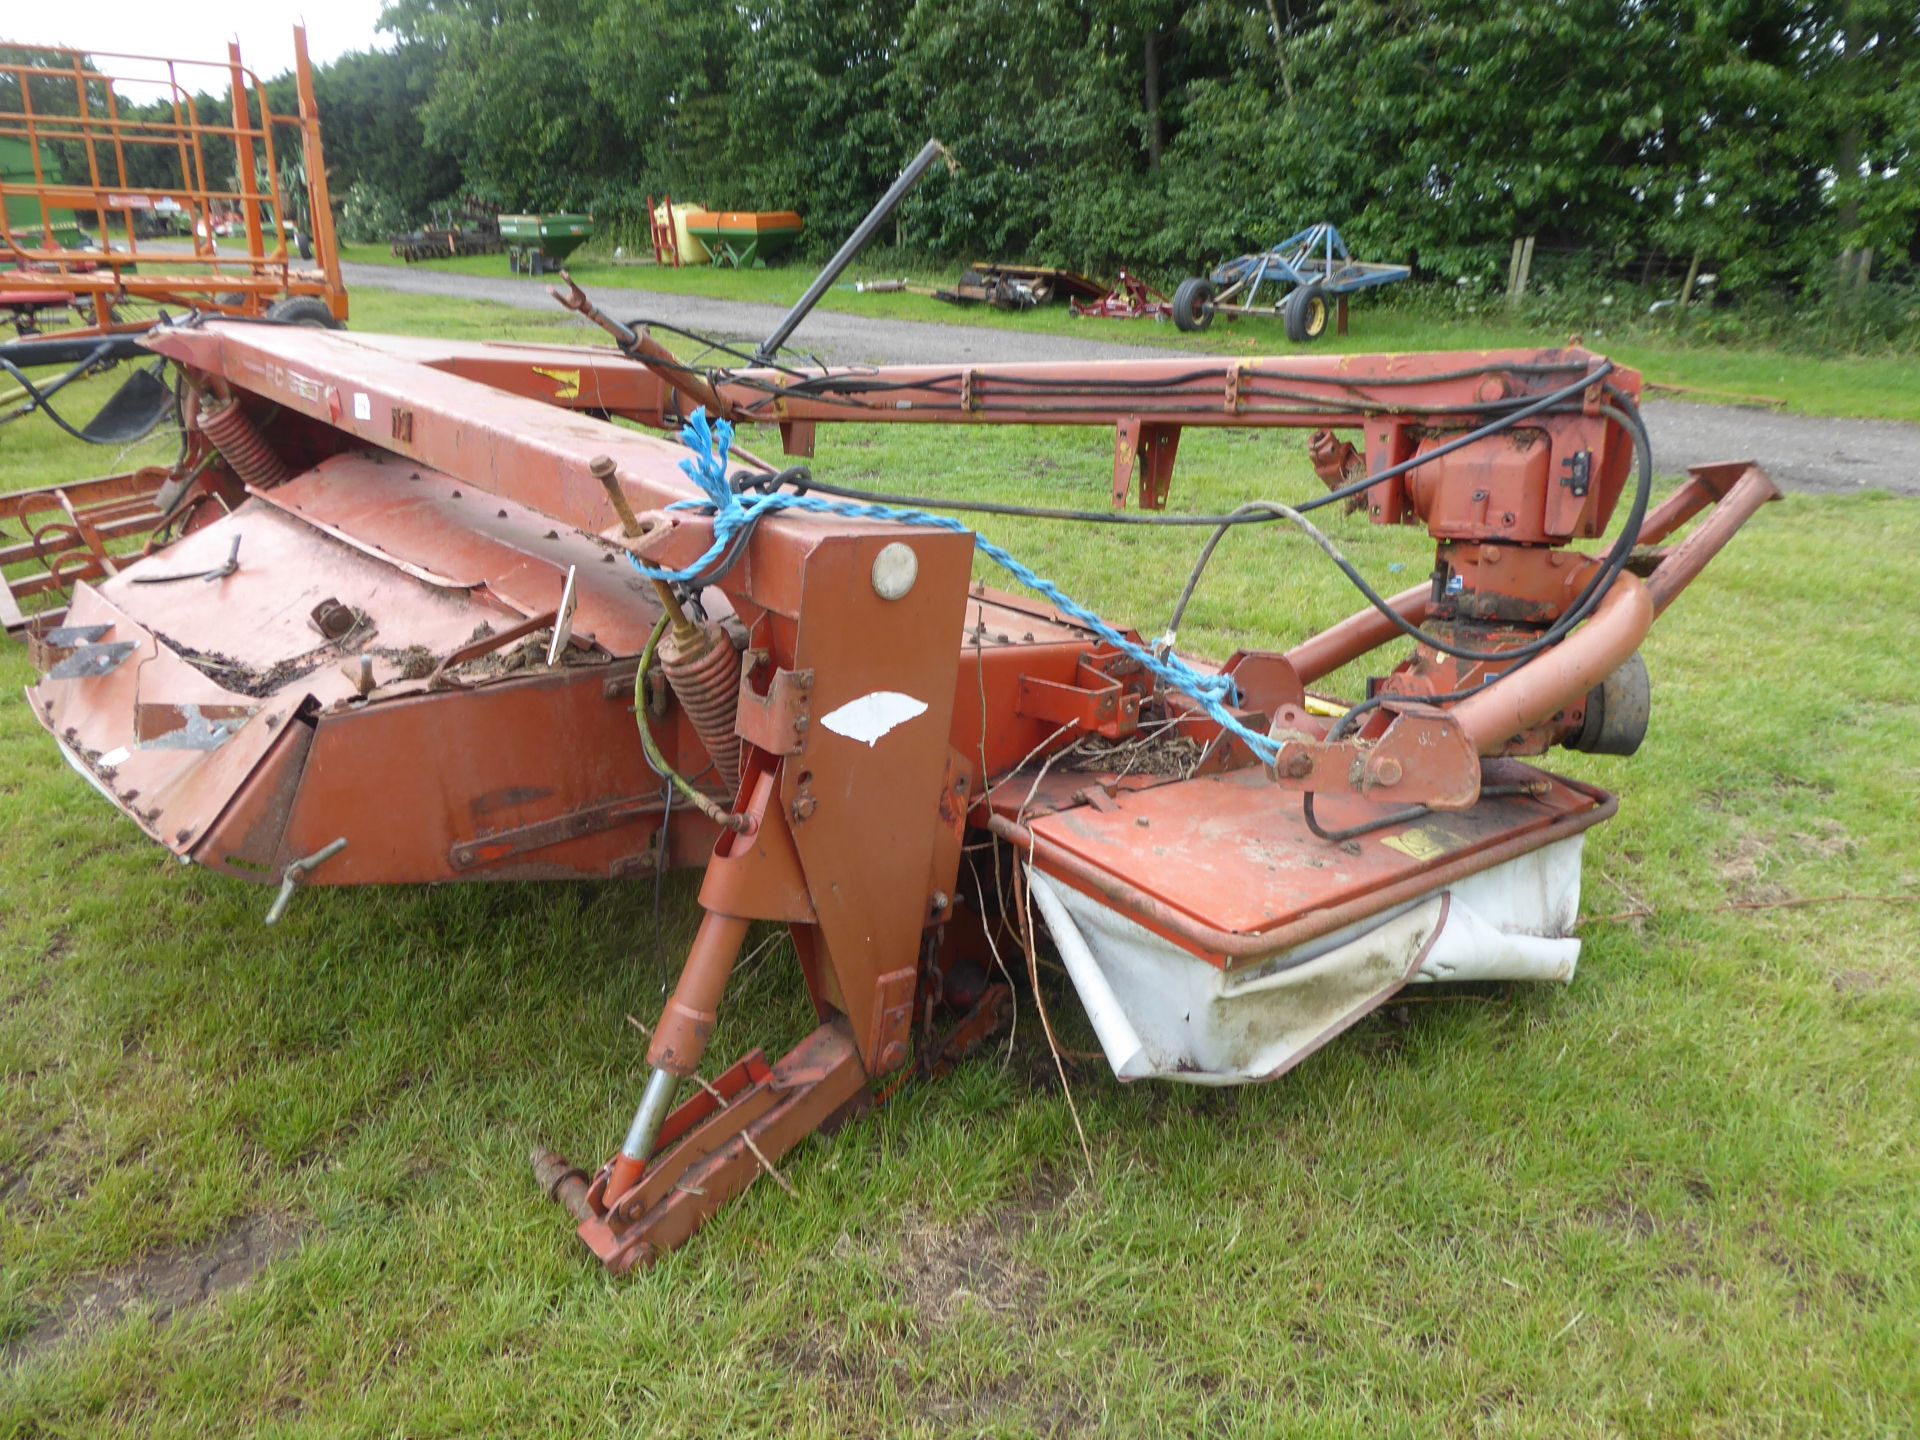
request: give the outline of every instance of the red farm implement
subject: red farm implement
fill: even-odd
[[[1031,974],[1042,942],[1058,953],[1116,1078],[1221,1085],[1274,1080],[1406,988],[1463,980],[1570,980],[1584,833],[1617,810],[1612,794],[1541,767],[1552,748],[1629,756],[1648,727],[1648,630],[1775,489],[1750,463],[1704,467],[1657,505],[1636,373],[1579,348],[1426,355],[848,368],[773,363],[806,301],[748,364],[697,368],[614,321],[621,353],[341,334],[217,321],[148,337],[184,374],[202,458],[181,502],[198,508],[171,545],[79,587],[63,625],[34,627],[32,709],[68,762],[160,845],[218,874],[295,886],[649,877],[666,867],[704,867],[699,928],[654,1031],[626,1139],[590,1171],[541,1153],[536,1173],[601,1262],[622,1273],[679,1244],[807,1136],[952,1063],[999,1024],[1012,1001],[1011,955]],[[732,446],[731,426],[776,425],[789,453],[808,451],[819,424],[1090,427],[1116,436],[1116,495],[1165,504],[1180,434],[1187,427],[1304,430],[1326,490],[1195,517],[1114,509],[1046,513],[1086,523],[1298,528],[1350,576],[1365,603],[1326,629],[1211,661],[1179,651],[1177,614],[1155,641],[1080,604],[942,510],[1029,514],[964,496],[938,503],[846,488]],[[819,1026],[786,1057],[708,1067],[707,1048],[751,924],[787,926]],[[1422,525],[1433,541],[1433,573],[1400,595],[1379,596],[1311,516],[1346,500],[1379,525]],[[1329,676],[1375,656],[1363,693],[1328,694]],[[982,555],[1024,594],[975,581]]]

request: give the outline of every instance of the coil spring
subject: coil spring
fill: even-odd
[[[720,626],[710,624],[700,629],[700,639],[682,647],[670,631],[661,646],[658,664],[713,762],[730,799],[738,793],[740,779],[739,741],[735,729],[739,700],[740,656]]]
[[[203,400],[198,413],[200,428],[239,477],[248,484],[267,489],[290,480],[293,472],[270,446],[234,398],[223,402]]]

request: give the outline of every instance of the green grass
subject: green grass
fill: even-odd
[[[1920,422],[1920,360],[1894,354],[1813,356],[1772,349],[1686,343],[1629,319],[1600,312],[1581,331],[1583,344],[1642,371],[1650,382],[1685,388],[1682,398],[1713,403],[1778,399],[1791,414]],[[1295,351],[1277,319],[1219,320],[1203,335],[1182,335],[1169,322],[1081,320],[1061,306],[1016,315],[981,306],[956,306],[908,293],[858,294],[851,288],[856,279],[905,278],[924,285],[950,285],[961,266],[937,272],[898,269],[883,257],[859,261],[821,303],[823,308],[878,317],[1092,337],[1220,354],[1283,354]],[[1425,303],[1388,290],[1354,300],[1350,334],[1316,341],[1314,352],[1358,353],[1552,346],[1568,341],[1569,329],[1516,319],[1490,302],[1481,313],[1436,320]],[[814,266],[793,264],[754,270],[614,264],[609,254],[590,246],[570,271],[587,289],[620,287],[785,305],[798,301],[815,274]],[[424,262],[436,270],[506,278],[507,258],[497,255]],[[344,258],[363,263],[401,265],[383,246],[346,246]],[[361,308],[374,292],[363,286],[352,297],[357,326]]]
[[[1909,593],[1920,506],[1870,495],[1770,505],[1660,624],[1647,649],[1657,691],[1652,738],[1633,760],[1556,756],[1556,767],[1620,791],[1621,815],[1589,840],[1585,908],[1660,914],[1592,925],[1574,984],[1420,1005],[1364,1023],[1275,1085],[1221,1093],[1116,1084],[1101,1063],[1071,1068],[1095,1163],[1088,1177],[1028,998],[1016,1039],[788,1159],[797,1198],[762,1185],[650,1273],[609,1282],[522,1168],[534,1139],[592,1161],[616,1143],[641,1076],[643,1042],[623,1016],[651,1018],[696,918],[694,876],[669,880],[657,919],[646,884],[305,892],[278,929],[260,926],[268,893],[170,862],[62,765],[20,698],[31,671],[17,646],[0,655],[0,1342],[25,1336],[76,1292],[273,1217],[304,1242],[242,1287],[160,1323],[138,1312],[0,1370],[0,1436],[581,1435],[1910,1436],[1920,1424],[1919,906],[1870,903],[1728,912],[1724,903],[1920,889],[1920,703],[1913,697]],[[824,430],[817,465],[834,479],[1067,504],[1103,493],[1111,442],[1101,434]],[[1201,653],[1288,642],[1353,607],[1337,576],[1306,544],[1270,534],[1228,543],[1182,634]],[[1198,538],[1004,523],[987,529],[1083,599],[1145,630],[1161,625]],[[1195,508],[1312,489],[1296,437],[1196,432],[1183,443],[1176,503]],[[756,1043],[776,1052],[812,1024],[792,955],[780,945],[736,978],[711,1053],[715,1068]],[[362,292],[359,324],[546,339],[569,332],[518,312]],[[78,473],[92,457],[18,425],[0,430],[0,483]],[[1421,537],[1345,518],[1336,533],[1370,575],[1425,564]],[[1091,1045],[1072,993],[1049,977],[1047,999],[1070,1047]]]

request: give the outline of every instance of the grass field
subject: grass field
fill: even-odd
[[[1817,356],[1772,349],[1688,344],[1623,312],[1632,296],[1622,295],[1622,312],[1598,311],[1578,328],[1586,344],[1644,372],[1652,382],[1685,388],[1684,398],[1719,404],[1754,398],[1782,401],[1789,413],[1920,422],[1920,362],[1909,356],[1886,354]],[[1064,305],[1016,315],[981,306],[956,306],[911,293],[858,294],[850,287],[859,279],[906,278],[917,284],[949,286],[959,272],[957,265],[940,272],[901,271],[883,257],[862,259],[821,302],[823,308],[879,317],[1067,334],[1225,354],[1283,354],[1295,351],[1277,319],[1218,320],[1204,335],[1181,335],[1170,322],[1093,320],[1073,317]],[[1317,341],[1312,350],[1353,353],[1555,345],[1569,340],[1569,327],[1527,322],[1489,304],[1484,313],[1437,321],[1430,306],[1389,288],[1354,300],[1350,335]],[[700,266],[677,270],[612,262],[611,256],[589,247],[570,271],[585,287],[623,287],[788,305],[798,300],[815,275],[813,266],[790,265],[747,271]],[[498,277],[508,274],[504,255],[422,262],[431,269]],[[352,246],[345,258],[362,263],[401,265],[383,246]],[[364,287],[352,297],[356,310],[371,294]]]
[[[630,885],[305,892],[276,930],[260,926],[268,893],[172,863],[63,765],[20,699],[31,670],[17,645],[0,653],[0,1437],[970,1435],[1909,1437],[1920,1427],[1920,905],[1877,900],[1782,908],[1796,898],[1920,895],[1920,701],[1912,690],[1912,578],[1920,505],[1872,495],[1768,506],[1660,624],[1647,648],[1656,694],[1652,738],[1633,760],[1556,756],[1556,767],[1620,791],[1621,815],[1589,840],[1585,907],[1595,918],[1574,984],[1418,1003],[1373,1018],[1274,1085],[1221,1093],[1117,1085],[1101,1062],[1069,1066],[1094,1159],[1089,1175],[1029,999],[1015,1037],[787,1161],[797,1196],[760,1186],[650,1273],[609,1282],[523,1169],[533,1140],[594,1160],[617,1143],[641,1073],[644,1042],[623,1017],[652,1018],[696,917],[694,878]],[[817,467],[853,484],[1085,505],[1105,493],[1109,436],[823,430]],[[1287,642],[1354,608],[1337,575],[1306,545],[1271,534],[1229,543],[1181,634],[1202,654]],[[1146,631],[1162,624],[1197,539],[1005,523],[985,528],[1079,597]],[[1196,433],[1183,443],[1175,503],[1196,508],[1312,491],[1297,438]],[[775,1053],[813,1023],[790,950],[778,942],[734,980],[712,1067],[759,1043]],[[520,312],[362,292],[359,327],[555,339],[570,332]],[[27,425],[0,428],[0,488],[75,475],[97,458]],[[1336,535],[1371,576],[1426,567],[1421,537],[1340,519]],[[1051,976],[1046,996],[1068,1047],[1092,1048],[1072,992]]]

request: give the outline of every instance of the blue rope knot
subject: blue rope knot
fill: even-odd
[[[647,579],[694,585],[730,550],[737,538],[769,514],[788,511],[894,522],[970,535],[976,548],[1024,585],[1096,634],[1103,642],[1133,658],[1163,685],[1194,698],[1214,721],[1248,746],[1261,761],[1272,764],[1283,746],[1241,723],[1226,707],[1237,702],[1238,692],[1230,676],[1199,673],[1171,652],[1161,655],[1134,642],[1004,549],[950,517],[917,510],[780,492],[757,495],[743,501],[728,479],[728,462],[735,429],[729,421],[710,422],[703,409],[695,409],[678,436],[692,455],[679,466],[700,489],[705,499],[677,501],[670,509],[710,513],[713,518],[713,540],[705,554],[680,571],[650,567],[629,553],[629,562]]]

